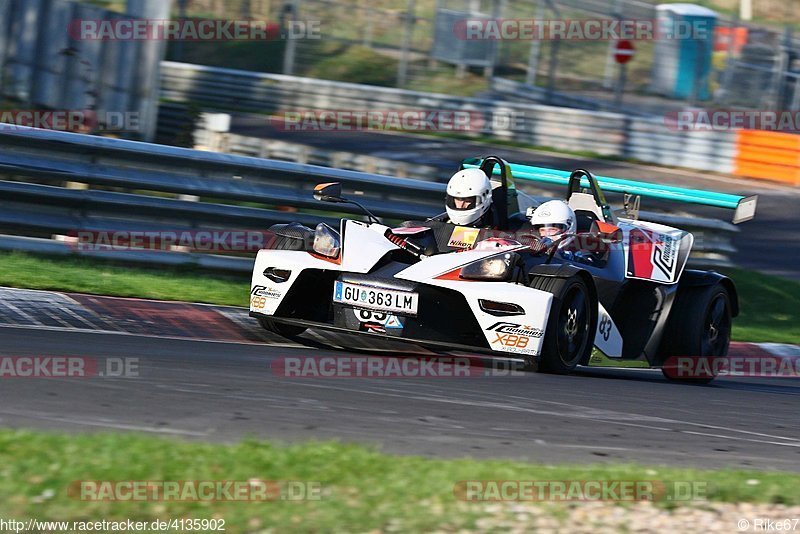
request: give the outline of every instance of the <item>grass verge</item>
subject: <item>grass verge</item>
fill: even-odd
[[[249,276],[236,277],[214,274],[194,269],[165,268],[153,269],[121,267],[84,258],[45,258],[16,253],[0,253],[0,286],[167,300],[173,300],[237,306],[248,306]],[[780,278],[738,269],[725,271],[735,282],[739,292],[741,315],[734,322],[733,340],[740,341],[792,343],[800,345],[800,283]]]
[[[232,445],[215,445],[124,434],[64,435],[25,431],[0,431],[0,463],[3,476],[0,480],[0,515],[6,518],[69,521],[123,520],[146,521],[176,518],[224,518],[227,532],[256,531],[329,532],[345,530],[358,533],[379,530],[413,532],[474,528],[476,519],[487,514],[487,503],[458,500],[453,487],[460,481],[478,480],[625,481],[650,481],[671,489],[675,483],[697,482],[709,501],[800,504],[800,475],[736,470],[712,471],[627,465],[547,466],[510,461],[440,460],[409,456],[392,456],[361,446],[329,442],[315,442],[289,446],[251,440]],[[74,481],[244,481],[252,479],[312,484],[319,488],[319,500],[279,500],[267,502],[168,502],[80,500],[79,492],[68,492]],[[565,504],[540,503],[557,516]],[[676,502],[663,499],[661,506],[672,508]]]
[[[800,344],[800,283],[786,279],[738,269],[729,269],[724,272],[733,279],[737,286],[741,311],[740,316],[734,320],[734,339],[755,342],[778,342]]]
[[[9,253],[0,253],[0,286],[32,289],[51,290],[124,297],[135,297],[162,300],[171,300],[247,307],[249,291],[249,275],[238,278],[226,275],[210,274],[195,268],[155,268],[129,267],[78,257],[42,257],[15,252]],[[119,255],[124,261],[124,251]]]

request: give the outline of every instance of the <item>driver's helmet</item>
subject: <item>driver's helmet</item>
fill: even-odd
[[[458,172],[451,177],[447,185],[446,208],[447,214],[451,222],[457,225],[470,225],[479,221],[490,208],[492,203],[491,182],[483,171],[479,169],[466,169]]]
[[[540,237],[555,240],[564,234],[575,234],[577,229],[575,214],[571,207],[564,200],[553,200],[544,203],[537,207],[531,216],[530,221],[533,226],[534,230]]]

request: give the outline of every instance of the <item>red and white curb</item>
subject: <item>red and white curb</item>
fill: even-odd
[[[749,357],[770,356],[782,358],[793,358],[800,357],[800,346],[791,344],[769,343],[756,343],[732,342],[729,351],[728,355],[735,357]]]
[[[116,333],[221,342],[287,344],[288,340],[263,330],[254,319],[249,317],[247,309],[241,308],[189,303],[63,293],[48,291],[0,288],[0,326],[16,326],[78,331]],[[729,351],[730,357],[759,357],[768,356],[784,358],[800,358],[800,346],[776,343],[752,343],[732,342]],[[391,346],[398,346],[397,342],[368,340],[368,345],[376,350],[386,350]],[[338,345],[338,336],[317,336],[322,341]]]

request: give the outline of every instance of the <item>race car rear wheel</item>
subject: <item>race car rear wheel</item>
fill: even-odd
[[[567,278],[536,276],[531,280],[530,287],[552,293],[553,299],[544,338],[543,348],[539,364],[539,371],[561,374],[569,373],[579,364],[588,358],[593,346],[593,339],[597,321],[597,303],[585,279],[578,274]]]
[[[284,337],[289,337],[289,338],[298,336],[306,331],[306,327],[297,326],[280,323],[268,318],[260,317],[258,320],[261,326],[266,330]]]
[[[716,376],[713,365],[697,366],[697,372],[687,377],[679,376],[670,366],[669,358],[683,356],[713,359],[726,357],[730,341],[732,321],[731,297],[723,284],[717,284],[712,286],[680,288],[670,315],[662,346],[662,356],[667,362],[667,367],[662,368],[663,375],[670,380],[689,383],[706,384],[712,381]]]

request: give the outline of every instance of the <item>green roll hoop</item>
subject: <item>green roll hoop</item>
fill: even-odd
[[[716,192],[691,189],[679,187],[604,176],[595,176],[598,184],[605,191],[609,192],[624,193],[665,200],[717,207],[735,210],[732,223],[737,224],[754,218],[756,210],[758,196],[745,196]],[[526,180],[555,185],[567,186],[571,172],[547,168],[518,164],[508,163],[514,180]],[[467,158],[462,163],[462,168],[479,168],[483,160],[479,158]],[[587,179],[582,179],[581,187],[591,187]],[[500,169],[495,165],[494,174],[500,174]]]

